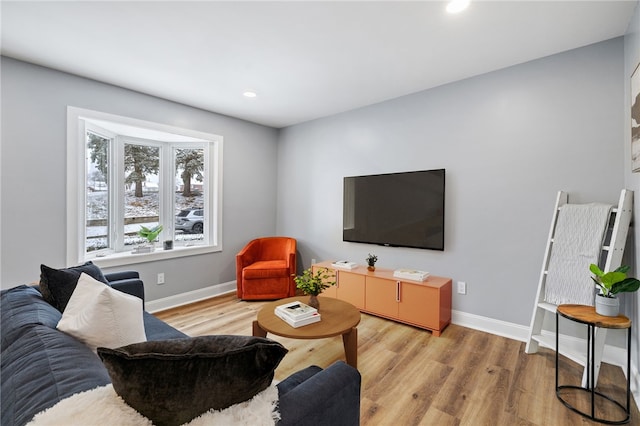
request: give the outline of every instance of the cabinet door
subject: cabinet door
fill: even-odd
[[[336,271],[337,275],[337,298],[347,302],[359,309],[364,309],[365,303],[365,276],[344,271]]]
[[[323,291],[320,295],[322,297],[328,297],[337,298],[337,290],[335,285],[333,285]],[[322,267],[313,266],[312,271],[314,275],[318,272],[319,269],[326,269]],[[335,281],[335,272],[333,269],[329,269],[329,273],[333,278],[330,279],[330,281]]]
[[[397,318],[398,314],[397,289],[397,281],[393,280],[377,278],[369,276],[366,280],[366,286],[365,309],[370,312],[393,318]]]
[[[439,293],[438,289],[422,285],[414,284],[406,282],[401,282],[400,289],[399,320],[437,330],[439,329]]]

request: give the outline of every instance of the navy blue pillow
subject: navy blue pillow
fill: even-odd
[[[95,279],[108,285],[108,282],[99,267],[98,267],[88,260],[85,264],[63,269],[57,269],[51,268],[41,263],[41,273],[39,287],[41,293],[44,299],[61,312],[63,312],[67,305],[70,298],[74,291],[81,273],[85,273]]]

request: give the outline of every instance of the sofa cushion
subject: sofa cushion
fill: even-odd
[[[11,289],[3,290],[1,294],[0,315],[1,320],[0,333],[3,348],[7,347],[10,343],[21,337],[32,325],[43,325],[54,329],[61,317],[61,313],[55,308],[43,299],[40,293],[36,288],[23,285]]]
[[[268,261],[258,261],[248,266],[243,269],[243,279],[256,279],[271,278],[286,277],[290,275],[287,265],[285,260],[272,260]]]
[[[95,351],[98,346],[113,348],[146,341],[143,317],[142,300],[137,297],[118,291],[94,279],[85,273],[81,273],[74,291],[63,313],[60,321],[57,325],[57,329],[71,335],[84,343]]]
[[[85,273],[97,280],[108,285],[107,281],[99,267],[89,261],[82,265],[61,269],[57,269],[51,268],[45,265],[41,265],[41,272],[39,288],[42,295],[45,300],[62,312],[65,308],[76,286],[81,273]]]
[[[37,413],[54,405],[59,401],[76,393],[109,384],[109,377],[99,358],[84,344],[70,336],[44,325],[32,325],[27,327],[21,338],[2,347],[1,362],[1,382],[0,393],[2,398],[1,425],[24,425]]]
[[[274,371],[287,351],[281,344],[264,338],[245,336],[205,336],[164,341],[152,341],[131,345],[116,349],[98,348],[98,353],[107,367],[114,389],[128,404],[158,425],[182,424],[211,409],[219,410],[249,399],[269,386],[273,379]]]
[[[183,333],[146,311],[143,311],[143,318],[147,340],[165,340],[190,337]]]
[[[51,407],[68,396],[110,383],[109,375],[99,357],[80,341],[55,329],[63,314],[44,300],[37,288],[24,285],[0,291],[1,340],[0,349],[1,372],[0,377],[1,416],[0,425],[24,425],[36,414],[47,408]],[[145,334],[152,339],[182,338],[187,336],[144,311]]]

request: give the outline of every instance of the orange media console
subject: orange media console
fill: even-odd
[[[343,269],[334,267],[330,261],[326,261],[311,265],[314,272],[319,268],[326,268],[336,273],[336,285],[323,291],[322,296],[336,298],[351,303],[363,312],[430,330],[434,336],[439,336],[447,325],[451,322],[452,288],[452,282],[451,278],[431,276],[425,281],[416,281],[394,277],[393,270],[376,267],[375,271],[370,271],[364,266],[357,266],[352,269]]]

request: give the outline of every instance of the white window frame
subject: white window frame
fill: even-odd
[[[67,106],[67,263],[73,265],[90,260],[101,267],[107,267],[133,264],[222,251],[222,218],[223,136],[120,116],[76,107]],[[153,253],[133,254],[129,251],[85,253],[86,217],[86,160],[85,156],[86,144],[86,122],[100,126],[103,122],[131,128],[153,136],[148,139],[156,140],[163,137],[171,139],[161,150],[160,159],[162,168],[175,174],[175,166],[172,154],[168,155],[178,143],[181,148],[202,147],[203,142],[209,143],[205,156],[205,176],[209,190],[205,192],[204,202],[209,214],[209,220],[205,220],[205,244],[190,246],[174,245],[172,250],[156,249]],[[161,196],[159,201],[161,210],[164,214],[165,229],[173,240],[174,228],[173,214],[167,214],[170,210],[173,201]],[[173,178],[169,173],[161,173],[160,179],[163,184],[170,185]],[[139,143],[133,136],[121,137],[133,143]],[[114,184],[109,190],[118,190]],[[109,238],[114,237],[112,230]]]

